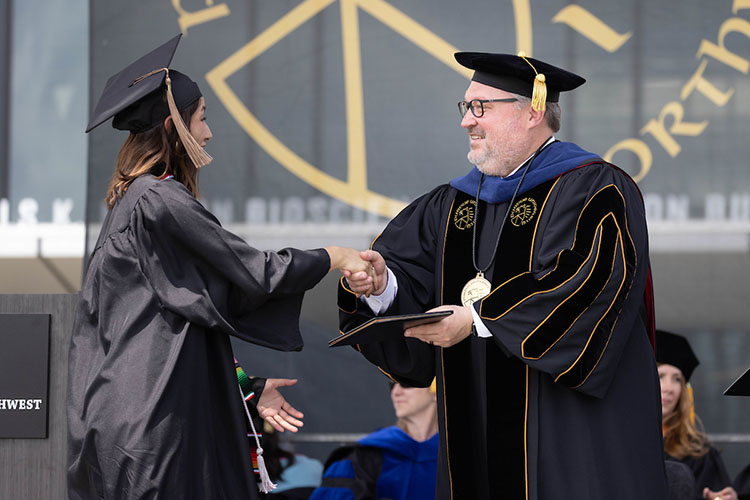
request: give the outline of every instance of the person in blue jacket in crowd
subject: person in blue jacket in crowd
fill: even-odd
[[[381,429],[361,439],[356,445],[337,448],[327,460],[321,486],[314,491],[309,500],[354,500],[377,499],[402,500],[434,500],[435,492],[438,448],[439,444],[435,385],[434,380],[432,386],[427,388],[411,388],[395,383],[391,385],[391,397],[397,418],[396,425]]]

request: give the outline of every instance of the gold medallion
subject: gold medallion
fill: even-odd
[[[461,301],[464,306],[470,306],[475,302],[487,296],[490,292],[491,288],[491,284],[488,280],[484,278],[484,274],[480,271],[475,278],[468,281],[463,288],[461,294]]]

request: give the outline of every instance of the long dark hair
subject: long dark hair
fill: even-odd
[[[162,122],[148,131],[135,134],[131,133],[122,146],[118,154],[112,179],[109,185],[105,200],[107,207],[111,209],[127,190],[131,182],[141,175],[148,174],[158,177],[172,175],[197,197],[198,193],[197,182],[197,170],[188,156],[173,125],[168,132]],[[200,99],[180,112],[184,122],[189,125],[192,116],[198,109]]]

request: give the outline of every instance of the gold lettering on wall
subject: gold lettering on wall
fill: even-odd
[[[530,0],[513,0],[514,17],[516,32],[516,52],[524,51],[529,57],[533,57],[533,43],[532,22],[530,4]]]
[[[696,89],[712,101],[716,105],[720,107],[725,106],[735,91],[731,89],[723,93],[710,82],[702,77],[708,61],[704,59],[701,63],[696,71],[687,83],[683,87],[681,93],[681,99],[684,100]]]
[[[740,32],[750,39],[750,23],[744,19],[736,18],[727,19],[721,26],[718,35],[718,45],[703,39],[696,57],[700,58],[705,54],[733,68],[742,73],[747,73],[750,67],[750,63],[745,59],[727,50],[724,44],[724,40],[727,34],[734,32]]]
[[[735,15],[740,10],[750,8],[750,0],[735,0],[733,3],[732,11]]]
[[[701,134],[708,124],[708,120],[699,123],[683,122],[684,108],[678,101],[672,101],[664,106],[661,111],[658,120],[651,119],[640,132],[642,135],[651,134],[661,145],[670,156],[675,157],[679,154],[681,148],[671,135],[697,136]],[[672,116],[675,120],[668,133],[664,124],[667,116]]]
[[[629,138],[619,142],[610,148],[603,157],[605,161],[613,163],[612,159],[615,153],[622,150],[627,150],[633,152],[638,158],[640,162],[640,171],[636,174],[632,176],[634,181],[638,182],[644,178],[650,170],[653,161],[653,157],[650,148],[641,139]]]
[[[723,91],[703,76],[710,57],[746,75],[750,70],[750,62],[725,48],[725,39],[728,34],[738,32],[750,38],[750,21],[734,17],[726,20],[721,24],[717,34],[717,44],[703,39],[695,57],[701,59],[698,67],[681,89],[680,98],[684,102],[696,89],[718,107],[724,107],[735,93],[733,88]],[[674,139],[675,135],[695,137],[701,135],[709,124],[708,120],[697,122],[683,122],[684,108],[680,102],[672,101],[663,106],[657,119],[650,119],[640,131],[640,136],[651,135],[671,157],[676,157],[681,152],[681,145]],[[635,138],[631,138],[620,141],[610,148],[604,156],[605,161],[611,161],[617,151],[627,150],[635,154],[639,159],[641,168],[637,175],[633,176],[635,181],[639,181],[649,172],[652,162],[652,151],[645,141]],[[735,0],[733,4],[733,13],[750,7],[750,0]],[[672,126],[668,128],[665,123],[668,116],[674,120]]]
[[[181,5],[181,0],[172,0],[172,4],[175,10],[179,14],[178,21],[181,32],[187,34],[189,28],[193,26],[205,23],[229,15],[230,11],[228,7],[224,2],[215,6],[213,0],[205,0],[208,7],[197,11],[189,12],[184,9]]]
[[[556,23],[564,23],[608,52],[612,53],[618,50],[632,36],[632,32],[628,32],[624,34],[618,33],[583,7],[576,5],[569,5],[560,10],[551,20]]]

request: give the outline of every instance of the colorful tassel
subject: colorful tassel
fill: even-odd
[[[240,385],[238,383],[238,388],[241,396],[242,402],[256,442],[257,461],[261,482],[260,491],[264,493],[268,493],[276,489],[277,485],[271,481],[262,455],[263,451],[259,441],[257,432],[254,426],[253,420],[247,407],[243,391]]]

